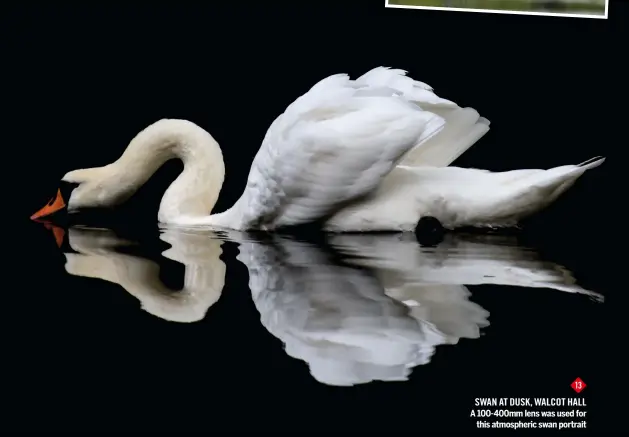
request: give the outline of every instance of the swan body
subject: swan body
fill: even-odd
[[[429,86],[406,76],[404,71],[379,67],[353,81],[344,73],[325,78],[296,100],[272,123],[252,164],[244,192],[231,209],[217,214],[211,214],[224,180],[225,171],[221,149],[209,133],[192,122],[172,119],[160,120],[138,134],[117,161],[103,167],[70,171],[61,180],[78,184],[65,204],[70,212],[86,207],[113,206],[126,200],[166,161],[175,157],[183,161],[185,169],[166,191],[160,204],[158,219],[163,224],[228,228],[239,230],[268,230],[320,221],[326,230],[335,232],[396,231],[412,230],[422,216],[434,216],[448,229],[466,226],[513,226],[521,219],[542,209],[567,189],[587,170],[601,164],[603,159],[545,170],[523,170],[497,172],[448,166],[489,130],[489,122],[471,108],[463,108],[436,95]]]
[[[368,231],[388,230],[393,231],[412,231],[421,217],[428,216],[437,218],[446,229],[453,229],[462,227],[495,228],[516,226],[521,219],[531,215],[549,205],[566,190],[587,170],[601,164],[602,157],[579,165],[560,166],[549,170],[520,170],[500,172],[452,167],[397,166],[378,188],[374,195],[367,199],[348,206],[341,210],[325,224],[327,230],[336,232],[345,230]]]

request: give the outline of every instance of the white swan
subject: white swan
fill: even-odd
[[[322,80],[295,101],[272,123],[252,164],[245,191],[232,208],[221,213],[211,214],[220,192],[225,172],[221,150],[210,134],[192,122],[181,120],[160,120],[136,135],[119,159],[107,166],[69,171],[61,180],[78,185],[68,197],[61,193],[31,218],[38,219],[65,207],[72,213],[82,208],[112,206],[127,200],[166,160],[176,157],[184,161],[184,170],[165,192],[159,208],[158,221],[168,224],[225,228],[269,230],[321,220],[328,231],[405,231],[414,229],[420,217],[433,216],[449,229],[465,226],[494,227],[514,226],[521,219],[548,205],[573,184],[585,171],[602,164],[603,158],[546,170],[524,170],[497,172],[448,166],[489,130],[489,122],[471,108],[463,108],[436,95],[429,86],[405,76],[405,71],[379,67],[354,80],[343,74],[334,75]]]

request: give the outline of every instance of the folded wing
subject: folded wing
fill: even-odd
[[[378,86],[391,88],[402,94],[405,99],[415,103],[425,110],[441,116],[445,121],[445,126],[441,132],[410,150],[400,164],[410,166],[428,166],[441,167],[449,165],[473,145],[488,132],[490,124],[488,120],[480,116],[478,112],[472,108],[461,108],[455,103],[437,96],[429,85],[406,76],[406,72],[402,70],[379,67],[368,72],[355,81],[359,84],[374,87]]]
[[[326,217],[348,202],[372,192],[386,175],[395,167],[406,153],[428,141],[443,128],[445,122],[442,117],[421,108],[404,97],[400,91],[390,87],[352,81],[347,75],[339,74],[324,79],[295,101],[271,125],[253,162],[244,194],[239,203],[244,206],[242,217],[245,224],[261,229],[271,229],[281,226],[298,225]]]

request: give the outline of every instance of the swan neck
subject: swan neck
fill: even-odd
[[[166,191],[160,203],[158,220],[163,223],[175,223],[182,217],[196,218],[209,215],[216,203],[224,180],[225,170],[222,153],[218,144],[208,132],[195,124],[186,120],[166,119],[157,122],[140,132],[131,142],[121,157],[114,164],[119,170],[122,185],[135,190],[145,183],[156,170],[167,161],[174,158],[182,159],[184,166],[183,171]]]

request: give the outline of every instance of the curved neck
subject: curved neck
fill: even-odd
[[[192,220],[208,216],[216,203],[224,180],[225,170],[223,158],[219,145],[208,132],[191,122],[185,120],[163,119],[149,126],[138,134],[130,143],[121,157],[111,165],[119,179],[118,184],[133,193],[141,186],[167,161],[176,157],[183,161],[184,169],[175,181],[169,186],[161,200],[158,218],[162,223],[178,223],[181,219]]]

